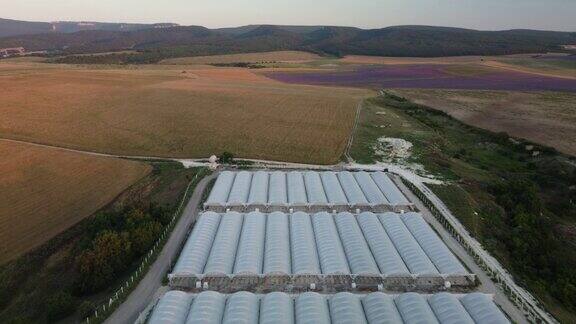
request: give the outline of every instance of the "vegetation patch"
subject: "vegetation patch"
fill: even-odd
[[[467,124],[497,132],[505,132],[514,137],[523,138],[543,145],[552,147],[564,153],[576,156],[576,104],[576,94],[556,92],[485,91],[454,90],[396,89],[391,92],[417,103],[442,111]]]
[[[512,138],[504,133],[493,133],[464,124],[439,111],[412,103],[398,96],[388,94],[379,98],[371,99],[363,112],[356,139],[352,149],[352,157],[368,163],[378,161],[378,156],[356,155],[364,147],[371,147],[379,137],[386,136],[405,139],[414,144],[412,160],[425,166],[427,171],[451,181],[447,186],[429,186],[448,206],[477,239],[514,274],[516,280],[538,296],[559,319],[566,320],[576,313],[576,272],[576,254],[567,236],[561,234],[561,229],[576,222],[576,191],[573,186],[576,181],[576,168],[570,157],[565,156],[552,149]],[[398,126],[380,128],[382,124]],[[526,150],[526,146],[531,146],[532,150]]]
[[[176,163],[158,163],[150,175],[123,193],[111,204],[97,213],[33,251],[5,265],[0,268],[0,322],[51,322],[64,319],[76,322],[91,314],[95,306],[105,303],[138,266],[170,221],[190,181],[198,174],[197,182],[207,171],[203,168],[185,169]]]

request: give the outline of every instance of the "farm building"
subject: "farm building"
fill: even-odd
[[[206,210],[221,212],[228,210],[241,211],[250,211],[257,210],[265,212],[280,211],[305,211],[309,212],[328,211],[369,211],[378,212],[411,210],[412,205],[385,172],[336,172],[328,171],[322,172],[308,171],[304,172],[296,171],[287,172],[277,171],[272,172],[264,171],[251,172],[247,171],[236,172],[224,171],[219,176],[209,197],[204,205]]]
[[[203,292],[199,294],[190,294],[180,291],[169,291],[159,300],[149,320],[149,324],[171,323],[175,324],[194,323],[212,324],[229,323],[313,324],[386,323],[471,324],[500,324],[511,323],[493,302],[491,296],[479,293],[457,295],[446,293],[440,293],[432,295],[424,295],[413,293],[406,293],[398,295],[388,295],[378,292],[365,295],[360,295],[344,292],[333,295],[325,295],[309,292],[294,296],[279,292],[259,295],[248,292],[239,292],[229,295],[213,292]]]
[[[326,212],[311,214],[296,212],[289,214],[278,212],[267,214],[255,211],[245,214],[234,212],[224,213],[206,212],[201,215],[173,271],[169,276],[172,287],[200,290],[204,289],[230,292],[243,290],[260,291],[299,291],[320,289],[330,291],[366,289],[428,290],[442,288],[449,282],[451,286],[472,286],[475,282],[475,276],[469,273],[419,214],[411,212],[403,214],[390,213],[376,214],[369,212],[355,214],[344,212],[330,214]]]

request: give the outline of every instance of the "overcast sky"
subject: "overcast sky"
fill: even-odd
[[[77,20],[108,22],[171,22],[187,25],[200,25],[212,28],[257,24],[338,25],[372,28],[411,24],[461,27],[488,30],[523,28],[551,30],[576,31],[576,0],[49,0],[0,0],[0,18],[40,21]]]

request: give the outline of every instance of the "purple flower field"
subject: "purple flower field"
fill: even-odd
[[[274,72],[265,74],[270,78],[287,83],[360,87],[377,88],[418,88],[441,89],[481,90],[539,91],[553,91],[576,92],[576,80],[542,76],[518,72],[490,72],[467,76],[450,73],[445,71],[445,66],[439,65],[392,65],[379,67],[360,68],[352,71],[311,73],[307,72]]]

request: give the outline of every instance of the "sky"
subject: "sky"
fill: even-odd
[[[49,0],[0,0],[0,18],[36,21],[85,21],[142,23],[171,22],[186,25],[202,25],[210,28],[238,26],[252,24],[328,25],[351,26],[366,28],[378,28],[396,25],[426,25],[460,27],[487,30],[497,30],[523,28],[532,29],[569,31],[576,32],[576,0]]]

